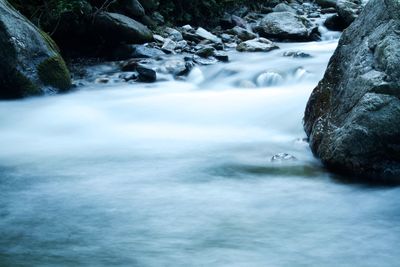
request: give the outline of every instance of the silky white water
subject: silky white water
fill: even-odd
[[[153,84],[127,84],[91,85],[69,94],[0,103],[0,266],[233,266],[237,267],[350,266],[376,267],[397,266],[400,261],[398,250],[400,242],[400,188],[371,186],[347,183],[345,178],[329,174],[309,150],[302,127],[303,112],[311,91],[322,77],[337,41],[328,40],[324,42],[280,44],[281,49],[268,53],[240,54],[231,52],[231,63],[195,68],[186,81],[175,81],[167,75],[161,76],[164,80]],[[297,161],[271,162],[271,157],[279,153],[287,153],[296,157]],[[287,51],[300,51],[311,54],[310,58],[283,57]]]

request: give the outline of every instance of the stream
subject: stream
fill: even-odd
[[[159,82],[152,84],[126,83],[92,84],[69,94],[0,103],[0,266],[128,266],[147,267],[171,266],[288,267],[329,266],[399,267],[400,217],[399,188],[350,183],[346,178],[330,174],[312,154],[305,139],[302,123],[303,112],[309,95],[320,79],[337,44],[337,38],[327,38],[320,42],[279,44],[281,49],[266,53],[242,54],[230,51],[230,62],[195,68],[186,80],[177,81],[165,74]],[[271,161],[272,157],[280,153],[292,155],[296,160]],[[286,52],[305,52],[312,57],[282,56]]]

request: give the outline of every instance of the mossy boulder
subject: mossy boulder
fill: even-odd
[[[57,50],[57,47],[50,37],[42,32],[18,12],[5,0],[0,0],[0,99],[10,99],[43,94],[45,86],[52,87],[53,91],[64,91],[71,87],[71,82],[69,72],[62,58]]]

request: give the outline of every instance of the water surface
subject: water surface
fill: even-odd
[[[399,188],[343,183],[327,172],[311,154],[302,127],[303,111],[310,93],[321,78],[337,41],[327,40],[322,42],[302,44],[280,44],[282,49],[268,53],[244,54],[232,53],[230,63],[195,69],[186,81],[175,81],[166,74],[164,82],[153,84],[125,84],[91,85],[71,94],[0,103],[0,266],[211,266],[260,267],[329,266],[399,267],[400,221]],[[296,157],[297,161],[271,162],[271,157],[278,153],[288,153]],[[286,51],[301,51],[311,54],[311,58],[283,57]]]

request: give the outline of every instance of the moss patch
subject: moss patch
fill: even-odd
[[[61,90],[64,91],[68,90],[71,86],[71,81],[70,74],[66,65],[63,59],[59,56],[55,56],[47,59],[38,66],[38,74],[41,81],[46,85],[52,86]]]

